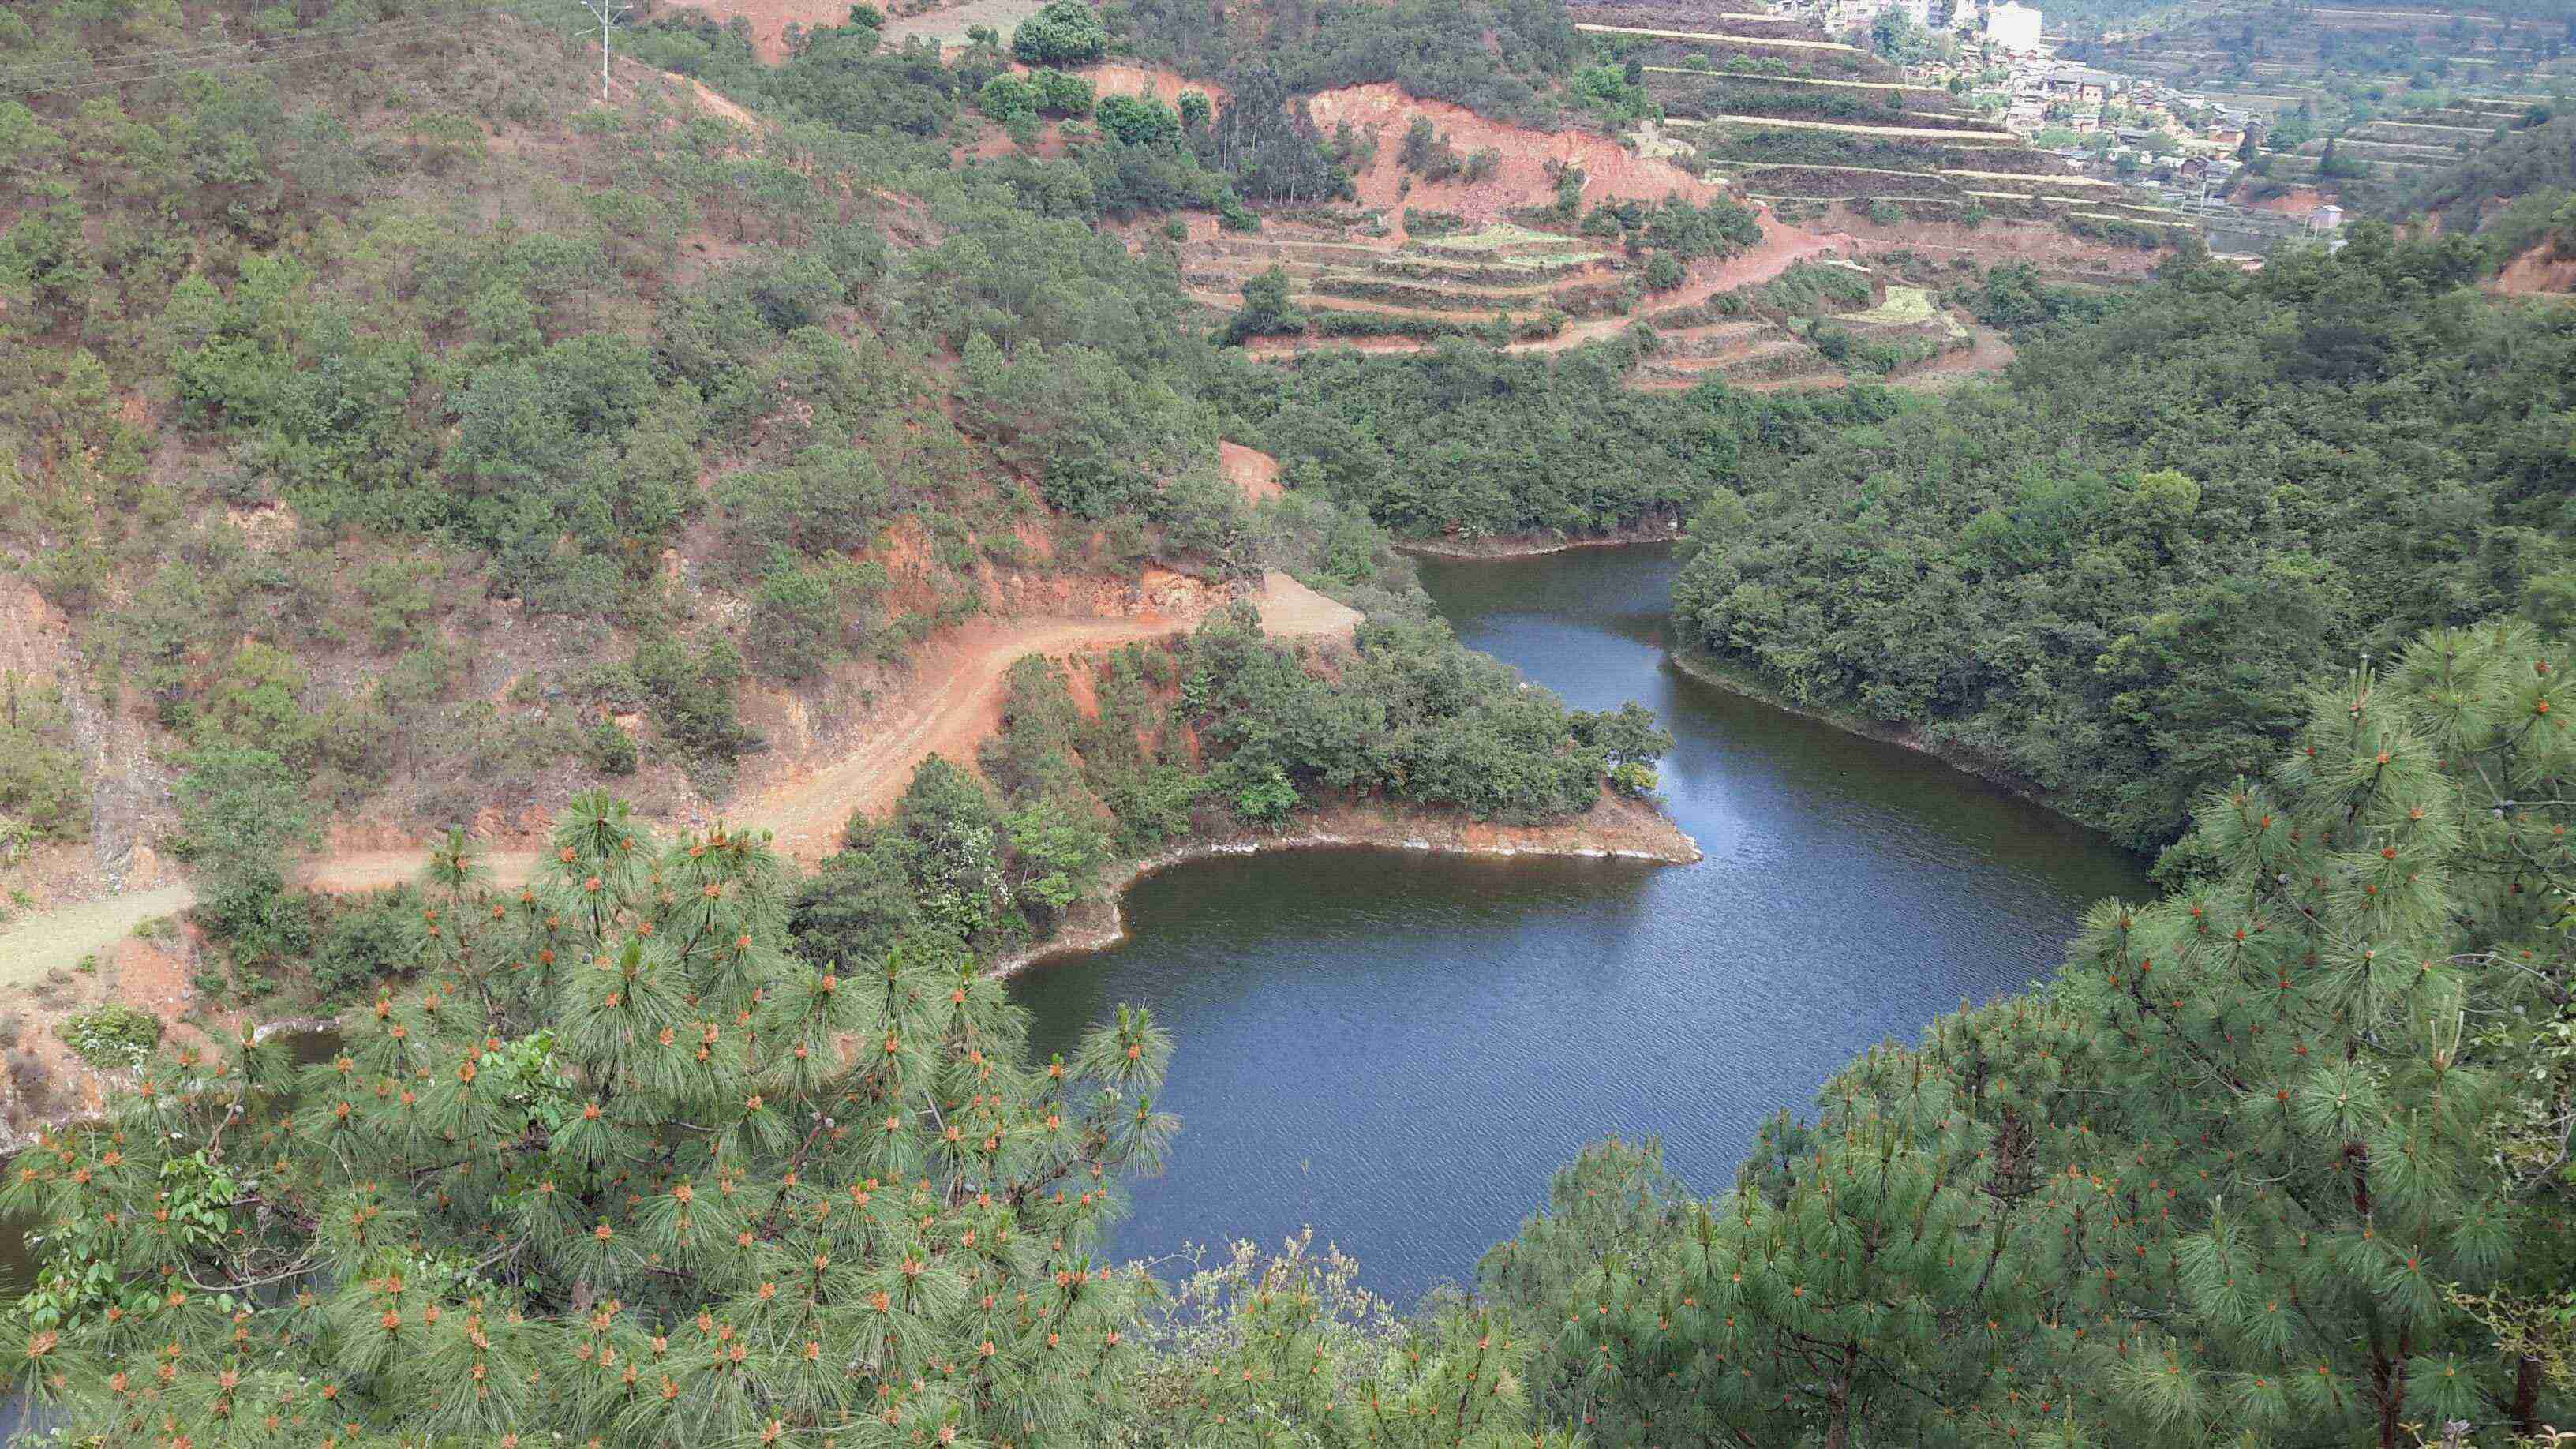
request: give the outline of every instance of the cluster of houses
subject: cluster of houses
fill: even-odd
[[[2258,135],[2269,122],[2258,113],[2218,100],[2178,92],[2159,82],[2062,62],[2043,30],[2043,12],[2018,0],[1788,0],[1773,11],[1839,35],[1869,28],[1891,11],[1952,42],[1953,57],[1908,69],[1917,82],[1962,91],[1999,115],[2005,128],[2027,139],[2059,131],[2082,139],[2055,151],[2084,172],[2154,189],[2165,204],[2211,226],[2214,237],[2236,217],[2265,237],[2302,231],[2333,236],[2343,220],[2339,209],[2328,206],[2305,218],[2251,213],[2219,201],[2242,168],[2236,155],[2249,133]]]
[[[2042,46],[2040,9],[2011,0],[1883,0],[1790,0],[1775,8],[1775,13],[1812,24],[1829,34],[1840,35],[1869,28],[1880,16],[1894,10],[1925,31],[1954,34],[2014,54],[2037,54]]]
[[[2001,106],[2004,128],[2026,137],[2057,129],[2085,137],[2109,132],[2111,141],[2092,143],[2087,152],[2117,162],[2124,147],[2151,161],[2174,155],[2212,162],[2237,150],[2249,128],[2259,129],[2265,122],[2253,112],[2173,91],[2159,83],[2057,61],[2045,52],[2023,56],[1995,56],[1989,51],[1972,95]]]

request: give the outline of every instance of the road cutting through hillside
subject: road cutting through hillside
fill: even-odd
[[[1005,677],[1013,664],[1032,654],[1061,658],[1188,631],[1205,618],[1204,612],[1173,612],[1113,618],[1030,617],[980,623],[939,635],[924,656],[930,666],[886,709],[859,749],[819,770],[775,780],[724,813],[728,821],[773,832],[775,849],[807,866],[836,849],[840,830],[854,812],[880,813],[899,799],[920,762],[933,753],[970,765],[980,744],[1000,729]],[[0,987],[28,984],[110,946],[147,920],[181,913],[195,900],[186,886],[169,887],[72,905],[28,917],[0,932]],[[1252,601],[1273,638],[1349,637],[1362,615],[1273,569]],[[414,880],[428,860],[424,849],[347,851],[304,863],[296,878],[313,889],[340,892],[383,888]],[[482,860],[500,886],[522,883],[537,869],[539,852],[525,845],[483,852]]]

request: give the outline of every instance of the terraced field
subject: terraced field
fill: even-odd
[[[1996,146],[2015,151],[2026,149],[2020,139],[2008,132],[1915,126],[1896,126],[1729,113],[1697,121],[1670,117],[1663,124],[1674,127],[1703,128],[1730,124],[1818,131],[1859,136],[1933,138],[1969,146]]]
[[[1684,30],[1675,30],[1586,23],[1579,23],[1575,28],[1580,32],[1696,42],[1748,49],[1771,48],[1858,53],[1857,48],[1843,43],[1809,39],[1781,38]]]
[[[1456,331],[1459,323],[1541,319],[1554,313],[1559,328],[1576,311],[1598,310],[1630,282],[1624,263],[1607,252],[1583,246],[1576,239],[1504,224],[1426,240],[1329,241],[1320,227],[1276,222],[1261,237],[1224,238],[1196,245],[1184,253],[1183,278],[1195,299],[1227,309],[1240,305],[1242,283],[1274,267],[1288,275],[1296,308],[1321,322],[1339,313],[1421,322],[1422,340]]]
[[[1866,54],[1837,47],[1812,29],[1798,37],[1816,47],[1793,55],[1777,49],[1747,52],[1745,27],[1713,25],[1673,0],[1613,0],[1580,12],[1585,28],[1640,65],[1650,90],[1666,109],[1665,127],[1700,166],[1720,168],[1751,198],[1833,218],[1874,250],[1904,250],[1920,240],[1973,252],[1985,250],[1966,229],[1998,238],[1997,254],[2020,256],[2095,248],[2114,271],[2135,259],[2115,257],[2114,239],[2100,235],[2110,220],[2169,225],[2179,217],[2140,211],[2117,183],[2076,175],[2066,163],[1963,107],[1943,89],[1910,83],[1901,71]],[[1936,234],[1918,239],[1919,224],[1935,225]]]
[[[1643,65],[1641,70],[1649,75],[1685,77],[1741,83],[1829,87],[1872,92],[1945,96],[1945,92],[1936,87],[1889,82],[1851,80],[1790,75],[1749,74],[1725,71],[1706,66],[1670,65]]]
[[[1357,180],[1355,204],[1338,213],[1267,217],[1261,233],[1204,235],[1184,244],[1180,265],[1188,294],[1215,313],[1240,309],[1246,283],[1276,268],[1303,330],[1244,338],[1244,351],[1263,360],[1290,360],[1321,349],[1409,353],[1458,337],[1520,353],[1549,353],[1650,328],[1658,340],[1629,378],[1636,387],[1692,386],[1716,376],[1748,384],[1833,386],[1937,360],[1966,335],[1923,287],[1889,287],[1854,260],[1864,249],[1849,232],[1789,225],[1760,204],[1768,193],[1838,199],[1901,195],[1913,206],[1970,208],[1969,184],[2001,177],[2032,207],[2118,206],[2119,189],[2069,176],[2056,156],[2037,152],[1861,52],[1775,15],[1650,8],[1679,0],[1627,0],[1578,14],[1581,28],[1647,65],[1656,91],[1722,81],[1760,110],[1825,110],[1837,118],[1731,113],[1690,128],[1702,147],[1670,148],[1660,138],[1525,132],[1381,85],[1326,93],[1313,102],[1316,123],[1395,131],[1427,117],[1458,150],[1492,145],[1500,168],[1474,187],[1399,174],[1387,147]],[[1590,239],[1535,223],[1568,166],[1582,169],[1585,201],[1750,198],[1764,214],[1764,241],[1740,256],[1690,265],[1679,288],[1649,294],[1640,264]],[[1775,59],[1763,74],[1722,71],[1723,58],[1666,63],[1748,49]],[[1850,265],[1829,285],[1787,274],[1830,258]]]
[[[1761,244],[1737,257],[1694,264],[1677,290],[1649,295],[1627,260],[1577,238],[1500,221],[1432,239],[1407,237],[1399,214],[1369,227],[1274,221],[1257,237],[1222,237],[1195,244],[1183,253],[1184,282],[1193,298],[1216,311],[1239,307],[1243,282],[1276,266],[1290,280],[1292,305],[1313,324],[1305,335],[1248,339],[1248,353],[1278,361],[1330,348],[1378,352],[1421,350],[1449,336],[1473,335],[1516,352],[1550,352],[1617,337],[1642,321],[1659,333],[1659,351],[1630,378],[1639,388],[1684,385],[1710,377],[1813,380],[1839,386],[1841,371],[1783,325],[1786,314],[1768,298],[1767,285],[1799,267],[1851,250],[1848,237],[1813,234],[1771,221]],[[1845,283],[1848,305],[1866,308],[1881,299],[1874,283]]]
[[[1558,254],[1570,244],[1568,238],[1560,234],[1541,232],[1510,223],[1494,223],[1471,233],[1455,233],[1423,240],[1422,245],[1434,251],[1500,255],[1522,249],[1534,249],[1538,255]],[[1601,257],[1601,253],[1576,254]]]

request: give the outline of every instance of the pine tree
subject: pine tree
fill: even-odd
[[[1096,1442],[1139,1358],[1132,1327],[1142,1281],[1092,1256],[1123,1167],[1154,1162],[1175,1124],[1151,1107],[1172,1043],[1146,1012],[1126,1011],[1088,1036],[1075,1060],[1024,1065],[1022,1015],[962,949],[916,938],[880,961],[808,966],[781,950],[789,876],[765,844],[721,829],[658,848],[619,802],[595,794],[577,800],[542,881],[497,891],[461,839],[437,853],[416,932],[421,979],[377,1002],[334,1061],[295,1069],[274,1042],[174,1055],[113,1104],[111,1121],[49,1136],[17,1166],[5,1206],[41,1214],[54,1254],[32,1299],[20,1383],[42,1410],[102,1444],[332,1443],[380,1432],[443,1442],[668,1444]]]
[[[2059,979],[2039,991],[1944,1018],[1918,1048],[1880,1047],[1828,1084],[1813,1123],[1775,1122],[1730,1194],[1702,1204],[1673,1188],[1651,1150],[1602,1148],[1560,1174],[1546,1211],[1486,1260],[1488,1295],[1555,1326],[1536,1371],[1543,1407],[1595,1426],[1602,1443],[1737,1442],[2407,1445],[2412,1425],[2497,1422],[2528,1428],[2553,1412],[2549,1346],[2494,1326],[2565,1281],[2573,1081],[2568,818],[2576,809],[2563,654],[2517,624],[2428,635],[2383,676],[2366,669],[2319,698],[2313,720],[2280,768],[2206,803],[2177,861],[2197,865],[2190,887],[2148,907],[2107,902],[2089,914]]]

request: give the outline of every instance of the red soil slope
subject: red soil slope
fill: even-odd
[[[1280,466],[1276,458],[1266,453],[1229,441],[1220,442],[1221,461],[1229,480],[1241,488],[1249,502],[1257,504],[1280,496],[1285,491],[1279,479]]]
[[[1380,143],[1374,164],[1357,181],[1361,206],[1386,207],[1402,202],[1428,210],[1454,211],[1474,218],[1492,218],[1511,208],[1542,204],[1553,198],[1555,183],[1546,172],[1549,161],[1582,165],[1586,174],[1585,199],[1624,198],[1655,201],[1674,191],[1697,203],[1715,199],[1722,191],[1667,161],[1642,158],[1607,136],[1579,131],[1543,133],[1486,118],[1452,103],[1415,99],[1393,84],[1374,84],[1317,94],[1310,106],[1315,123],[1328,133],[1344,121],[1362,130],[1376,127]],[[1401,170],[1396,157],[1403,135],[1416,116],[1428,116],[1462,157],[1489,146],[1502,152],[1496,175],[1472,186],[1458,180],[1429,185]]]
[[[2576,258],[2562,259],[2553,258],[2550,244],[2545,242],[2517,256],[2488,286],[2491,291],[2506,295],[2543,295],[2576,292]]]

